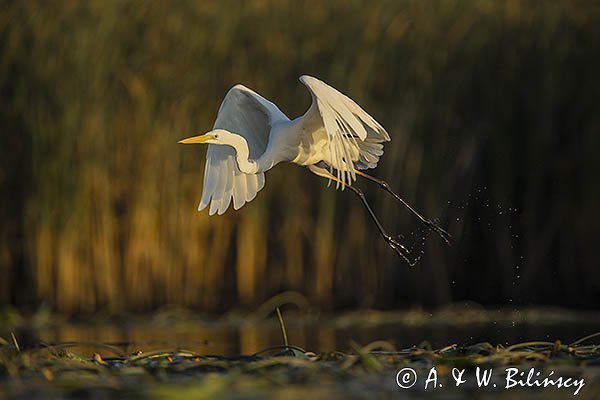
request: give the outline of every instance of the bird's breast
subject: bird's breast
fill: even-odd
[[[311,165],[316,164],[324,160],[327,156],[328,148],[327,143],[327,138],[326,134],[323,130],[308,135],[304,135],[298,144],[297,144],[295,149],[296,155],[292,162],[301,165]]]

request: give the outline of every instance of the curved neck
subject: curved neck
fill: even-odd
[[[229,144],[236,150],[236,161],[241,172],[248,174],[255,174],[263,172],[272,167],[272,164],[266,151],[258,160],[251,160],[249,157],[249,148],[246,140],[241,136],[236,134],[232,134],[232,139]]]

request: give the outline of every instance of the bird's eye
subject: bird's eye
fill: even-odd
[[[218,139],[218,134],[215,134],[214,137],[216,139]]]

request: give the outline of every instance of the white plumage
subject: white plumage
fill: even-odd
[[[305,114],[292,121],[274,104],[253,91],[241,85],[236,85],[227,93],[219,110],[213,130],[203,135],[188,138],[178,142],[183,144],[208,143],[203,191],[198,210],[202,210],[210,205],[209,215],[225,213],[231,204],[237,209],[254,199],[265,183],[264,173],[282,161],[292,162],[306,167],[315,174],[336,182],[336,188],[348,188],[358,195],[382,236],[393,250],[411,266],[419,260],[411,260],[409,250],[385,230],[361,191],[352,186],[357,174],[377,184],[396,199],[430,229],[449,244],[450,235],[433,221],[424,218],[390,188],[387,182],[366,174],[360,170],[375,168],[383,152],[383,143],[390,140],[389,135],[381,125],[350,98],[318,79],[305,75],[299,79],[308,89],[312,98],[311,105]]]
[[[223,100],[212,131],[207,134],[183,140],[181,143],[209,143],[207,154],[202,197],[197,210],[201,210],[210,205],[209,215],[224,213],[232,203],[236,210],[255,198],[265,183],[264,172],[280,162],[287,161],[306,166],[315,166],[309,169],[316,174],[336,181],[336,187],[351,185],[356,178],[355,169],[375,168],[383,151],[383,142],[391,140],[389,135],[381,125],[350,98],[316,78],[305,75],[299,79],[309,89],[312,99],[312,104],[303,116],[291,120],[273,103],[242,85],[237,85],[230,89]]]
[[[312,98],[312,105],[302,118],[319,119],[319,129],[324,129],[327,135],[327,149],[329,154],[325,154],[324,160],[332,174],[335,170],[338,181],[337,187],[341,184],[350,186],[352,181],[356,180],[355,169],[375,168],[380,157],[383,153],[383,147],[382,142],[391,140],[389,135],[379,123],[351,99],[325,83],[313,77],[304,75],[299,79],[310,91]]]
[[[197,211],[202,211],[210,202],[209,216],[217,213],[221,216],[228,208],[233,198],[233,209],[240,209],[245,203],[254,199],[265,183],[264,172],[253,174],[245,174],[241,172],[235,159],[236,151],[232,146],[209,144],[207,152],[202,197]],[[274,104],[242,85],[235,85],[227,94],[220,107],[213,129],[223,129],[241,135],[248,143],[251,158],[258,158],[263,154],[267,146],[270,131],[274,123],[290,120]]]

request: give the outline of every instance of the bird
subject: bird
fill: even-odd
[[[226,94],[220,107],[212,131],[180,140],[179,144],[208,144],[204,174],[203,189],[198,212],[209,206],[209,215],[223,215],[232,204],[235,211],[254,199],[265,184],[265,172],[282,162],[289,162],[306,167],[316,175],[336,183],[336,189],[348,189],[358,196],[386,243],[409,265],[415,265],[418,259],[411,259],[411,252],[400,241],[401,236],[391,236],[377,217],[362,190],[354,186],[358,176],[377,184],[396,199],[432,231],[449,244],[450,235],[432,220],[425,218],[391,189],[386,181],[367,174],[363,171],[376,167],[383,152],[383,144],[391,140],[387,131],[370,115],[354,101],[333,87],[313,76],[303,75],[298,79],[310,92],[312,103],[304,114],[292,120],[272,102],[241,84],[234,85]]]

